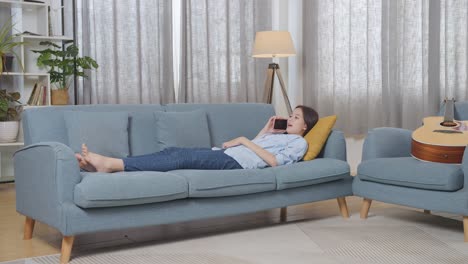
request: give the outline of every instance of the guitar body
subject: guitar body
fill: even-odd
[[[426,161],[458,164],[462,163],[462,160],[465,148],[468,144],[468,132],[463,128],[465,124],[461,122],[456,122],[458,126],[452,127],[443,126],[440,124],[444,121],[444,117],[436,116],[434,117],[427,117],[423,120],[424,125],[413,132],[412,139],[411,153],[415,158]]]

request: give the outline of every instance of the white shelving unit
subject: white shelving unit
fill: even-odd
[[[14,33],[26,33],[18,36],[18,41],[28,43],[19,47],[16,51],[20,58],[24,69],[22,70],[19,63],[15,62],[13,72],[4,72],[3,75],[15,78],[12,82],[14,83],[12,90],[19,91],[21,94],[20,102],[27,103],[33,89],[35,83],[40,83],[47,87],[46,94],[46,102],[44,105],[51,105],[50,96],[50,78],[45,69],[39,69],[36,64],[39,54],[33,53],[32,50],[40,50],[48,48],[38,44],[42,41],[48,41],[53,42],[61,46],[62,41],[70,41],[74,39],[66,36],[59,36],[51,35],[49,31],[49,18],[50,0],[40,1],[45,3],[29,2],[22,0],[0,0],[0,8],[10,10],[10,15],[14,24]],[[60,12],[54,12],[54,15],[63,14]],[[59,25],[62,27],[56,30],[61,32],[63,25]]]
[[[28,43],[17,48],[16,52],[19,56],[24,69],[21,69],[20,64],[14,59],[13,71],[9,72],[3,72],[0,81],[0,88],[9,90],[9,92],[16,91],[20,92],[21,96],[20,101],[24,104],[26,104],[31,95],[35,82],[46,86],[46,101],[45,106],[51,106],[50,77],[46,70],[37,68],[37,58],[39,54],[33,53],[32,50],[42,50],[48,48],[38,44],[42,41],[51,41],[61,46],[63,41],[74,40],[71,37],[51,35],[49,31],[49,18],[50,0],[42,0],[43,3],[29,2],[22,0],[0,0],[0,13],[3,18],[0,19],[0,26],[6,22],[7,15],[9,15],[14,26],[13,34],[19,34],[18,41]],[[18,137],[18,142],[8,143],[0,143],[0,182],[12,180],[12,176],[4,176],[13,174],[11,159],[13,152],[24,145],[21,127]],[[54,15],[62,15],[62,12],[54,12]],[[61,28],[55,30],[62,32]]]

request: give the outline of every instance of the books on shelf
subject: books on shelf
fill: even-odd
[[[28,105],[33,106],[47,105],[47,86],[46,86],[43,84],[39,83],[35,83],[30,96],[27,103]]]

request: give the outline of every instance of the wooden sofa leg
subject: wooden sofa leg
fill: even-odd
[[[32,237],[33,232],[35,224],[35,220],[31,218],[26,216],[24,227],[24,234],[23,239],[26,240],[30,240]]]
[[[280,220],[281,222],[285,222],[287,219],[287,207],[282,207],[280,211]]]
[[[60,262],[61,264],[65,264],[69,262],[73,245],[74,239],[76,237],[72,236],[64,236],[62,241],[61,254]]]
[[[337,200],[342,217],[346,219],[349,218],[348,208],[347,205],[345,197],[338,197]]]
[[[468,242],[468,216],[463,216],[463,220],[464,234],[464,242]]]
[[[364,198],[363,201],[360,214],[360,218],[363,219],[367,219],[369,210],[371,205],[372,201],[371,199]]]

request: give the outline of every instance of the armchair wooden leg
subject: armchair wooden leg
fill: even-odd
[[[24,227],[24,234],[23,239],[26,240],[30,240],[32,237],[33,232],[35,223],[35,220],[31,218],[26,216]]]
[[[287,207],[282,207],[280,211],[280,220],[281,222],[285,222],[287,219]]]
[[[342,217],[346,219],[349,218],[348,208],[347,205],[345,197],[338,197],[337,200]]]
[[[74,239],[76,237],[72,236],[64,236],[62,241],[61,254],[60,262],[61,264],[65,264],[69,262],[73,245]]]
[[[360,214],[360,218],[363,219],[367,219],[369,210],[371,205],[372,201],[371,199],[364,198],[363,201]]]
[[[464,242],[468,242],[468,216],[463,216],[463,220],[464,234]]]

